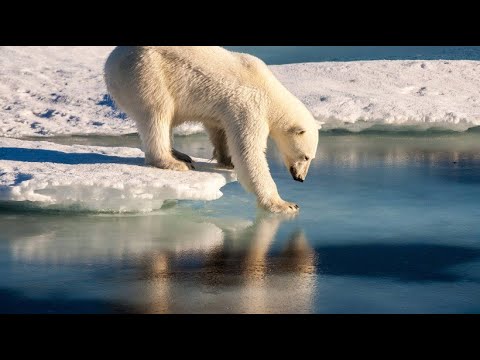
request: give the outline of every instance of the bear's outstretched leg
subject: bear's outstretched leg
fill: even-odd
[[[226,137],[225,132],[223,129],[208,127],[210,126],[206,126],[206,129],[213,146],[214,146],[213,156],[217,162],[219,166],[231,169],[234,167],[231,157],[228,150],[228,146]]]
[[[170,131],[171,118],[165,114],[145,114],[142,116],[135,116],[135,118],[145,153],[145,161],[146,165],[153,166],[162,169],[181,171],[187,171],[193,168],[190,163],[175,159],[171,146]]]
[[[281,213],[290,214],[295,213],[300,209],[297,204],[285,201],[280,197],[275,183],[271,176],[265,152],[266,150],[269,131],[265,122],[256,121],[251,118],[249,119],[240,119],[232,124],[228,124],[226,131],[227,142],[232,155],[232,160],[236,170],[237,176],[239,181],[246,190],[254,193],[257,197],[258,206],[266,210],[275,213]],[[252,127],[246,131],[245,126]]]

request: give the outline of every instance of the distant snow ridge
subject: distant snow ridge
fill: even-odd
[[[378,129],[394,129],[399,126],[408,126],[413,130],[425,130],[431,128],[443,128],[462,131],[480,125],[480,61],[372,61],[312,63],[272,66],[272,70],[283,84],[303,101],[320,123],[323,130],[342,128],[358,131],[374,126]]]
[[[311,63],[271,66],[272,70],[284,85],[304,102],[319,121],[319,127],[326,130],[338,128],[359,131],[373,126],[379,129],[394,129],[399,126],[409,126],[414,130],[423,130],[431,128],[444,128],[462,131],[480,125],[480,61],[443,61],[399,60],[395,61],[367,61]],[[15,47],[0,47],[0,136],[11,137],[64,135],[81,134],[121,135],[137,132],[134,122],[117,109],[108,95],[103,78],[103,65],[113,47]],[[203,132],[203,127],[197,123],[189,123],[174,129],[177,135],[188,135]]]
[[[159,169],[143,166],[143,153],[137,148],[112,148],[76,145],[72,146],[60,145],[48,142],[28,141],[4,138],[0,138],[0,201],[19,202],[29,202],[30,205],[49,208],[67,208],[105,212],[147,212],[160,208],[165,200],[215,200],[222,196],[220,189],[228,182],[236,180],[233,171],[216,169],[214,164],[201,159],[194,159],[197,171],[179,172]]]

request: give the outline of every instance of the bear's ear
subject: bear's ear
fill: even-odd
[[[301,135],[305,133],[306,131],[306,130],[300,127],[294,126],[296,127],[292,127],[290,130],[291,133],[297,135]]]

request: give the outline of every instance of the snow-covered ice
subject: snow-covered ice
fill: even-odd
[[[236,180],[234,173],[228,170],[218,169],[213,161],[194,158],[196,171],[179,172],[144,166],[144,153],[137,148],[84,146],[80,145],[67,146],[46,142],[27,141],[0,137],[0,201],[29,202],[35,206],[54,208],[63,208],[68,207],[77,209],[110,212],[131,212],[136,211],[145,212],[160,208],[165,200],[215,200],[222,196],[220,189],[228,182]]]
[[[283,84],[293,93],[301,99],[319,121],[323,129],[344,128],[354,131],[362,130],[373,125],[386,126],[390,128],[397,126],[413,126],[421,130],[432,128],[444,128],[462,131],[480,125],[480,61],[418,61],[372,61],[312,63],[272,66],[272,70]]]
[[[103,67],[106,59],[113,47],[87,47],[83,46],[51,47],[47,46],[31,47],[14,46],[12,47],[0,47],[0,136],[13,137],[85,134],[122,135],[136,132],[135,123],[116,108],[108,94],[103,80]],[[204,130],[198,123],[180,125],[174,132],[180,135],[190,135]]]
[[[354,131],[364,129],[374,125],[398,126],[413,125],[420,129],[435,127],[463,130],[480,125],[480,61],[448,60],[421,61],[385,61],[328,62],[270,66],[272,70],[287,88],[304,102],[318,120],[323,129],[346,128]],[[18,47],[0,47],[0,136],[10,137],[88,134],[121,135],[136,132],[135,123],[117,109],[107,93],[103,78],[103,65],[112,47]],[[181,125],[175,132],[181,135],[187,135],[203,131],[202,125],[195,123]]]

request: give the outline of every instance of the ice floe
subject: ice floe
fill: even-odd
[[[87,146],[79,145],[68,146],[45,142],[27,141],[0,137],[0,201],[17,202],[27,202],[31,205],[50,208],[66,208],[106,212],[145,212],[161,208],[165,200],[215,200],[222,196],[221,188],[228,182],[236,180],[233,171],[216,168],[215,162],[194,157],[196,171],[180,172],[160,169],[144,166],[144,153],[137,148]]]

